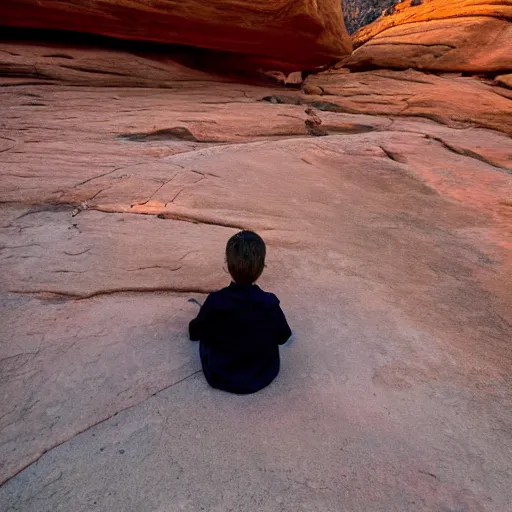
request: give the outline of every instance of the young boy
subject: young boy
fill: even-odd
[[[280,366],[279,350],[278,345],[284,344],[292,334],[280,306],[280,302],[274,294],[265,292],[254,284],[262,273],[265,265],[266,247],[261,237],[250,231],[241,231],[228,240],[226,248],[226,260],[229,272],[233,280],[229,286],[209,295],[196,318],[189,323],[189,334],[192,341],[200,341],[200,355],[204,374],[208,382],[212,387],[238,394],[247,394],[256,392],[270,384],[278,374]]]

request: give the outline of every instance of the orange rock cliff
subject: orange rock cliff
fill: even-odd
[[[498,73],[512,70],[512,0],[460,0],[447,2],[443,0],[408,0],[398,3],[372,24],[364,27],[354,34],[353,40],[355,52],[344,60],[344,64],[353,69],[372,68],[383,68],[402,69],[413,68],[434,71],[450,71],[476,73]]]

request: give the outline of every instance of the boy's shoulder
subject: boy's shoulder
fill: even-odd
[[[278,298],[274,293],[265,291],[260,288],[257,285],[256,287],[262,295],[263,296],[265,301],[270,305],[274,306],[278,306],[280,304],[280,300]]]
[[[270,292],[267,292],[261,289],[258,285],[254,285],[247,287],[244,289],[233,283],[219,290],[210,293],[207,299],[210,304],[214,306],[217,305],[221,305],[227,301],[229,302],[238,297],[249,297],[251,300],[259,302],[269,307],[278,306],[280,302],[276,295]]]

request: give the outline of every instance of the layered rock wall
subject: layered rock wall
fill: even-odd
[[[176,44],[247,54],[267,59],[282,69],[303,69],[324,65],[351,52],[351,43],[343,22],[340,0],[260,0],[251,2],[238,0],[211,0],[207,2],[199,0],[94,0],[86,2],[78,0],[53,0],[42,2],[34,0],[13,0],[0,3],[0,19],[3,25],[14,27],[66,30],[110,36],[114,38]]]
[[[512,70],[512,2],[508,0],[460,0],[449,2],[442,0],[408,0],[395,5],[389,13],[354,34],[353,42],[356,49],[352,55],[344,60],[344,64],[353,69],[383,68],[400,69],[412,68],[435,71],[451,71],[475,73],[499,73]]]

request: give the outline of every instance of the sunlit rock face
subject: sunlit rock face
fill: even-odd
[[[446,74],[439,76],[414,70],[376,70],[349,73],[346,68],[334,69],[307,77],[303,89],[308,95],[313,97],[312,101],[335,105],[338,111],[379,115],[406,116],[419,116],[458,128],[463,128],[473,125],[480,125],[512,135],[512,91],[504,86],[508,76],[498,77],[497,81]],[[496,87],[498,81],[503,82],[503,87]]]
[[[302,69],[324,65],[345,55],[351,51],[351,43],[343,22],[340,0],[260,0],[252,2],[237,0],[160,0],[96,0],[85,2],[79,0],[42,2],[34,0],[12,0],[0,3],[0,17],[3,25],[18,27],[69,30],[96,34],[124,39],[188,45],[198,47],[246,54],[271,61],[275,68]]]
[[[381,17],[373,23],[360,29],[353,37],[355,52],[344,60],[345,64],[354,69],[383,67],[397,69],[413,68],[437,71],[456,71],[472,73],[498,73],[512,70],[512,3],[498,0],[460,0],[453,2],[447,2],[443,0],[408,0],[395,5],[389,14]]]

